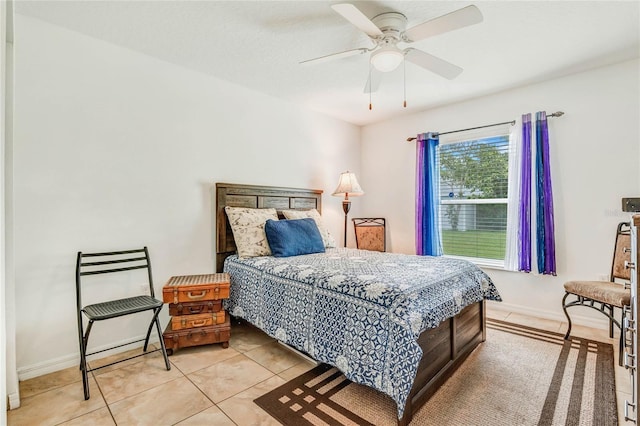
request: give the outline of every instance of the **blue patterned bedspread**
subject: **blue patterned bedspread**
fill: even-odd
[[[323,253],[282,258],[260,257],[241,259],[234,255],[225,260],[224,271],[231,275],[231,294],[225,305],[231,314],[245,319],[275,338],[309,354],[313,359],[338,367],[351,381],[372,387],[391,396],[398,406],[398,418],[402,417],[405,404],[413,383],[422,352],[417,342],[420,333],[459,313],[464,307],[484,299],[501,300],[496,288],[487,275],[472,263],[459,259],[386,253],[340,248]]]

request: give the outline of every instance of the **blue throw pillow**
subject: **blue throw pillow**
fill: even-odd
[[[321,253],[325,252],[324,244],[316,223],[314,219],[310,218],[286,220],[267,220],[265,224],[265,232],[273,257],[284,257],[315,253]]]

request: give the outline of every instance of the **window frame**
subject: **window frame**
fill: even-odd
[[[441,141],[438,150],[438,168],[439,186],[443,187],[443,181],[440,173],[441,169],[440,160],[440,151],[443,146],[466,143],[494,138],[505,138],[507,142],[507,174],[508,175],[510,157],[508,154],[512,148],[508,129],[501,130],[494,130],[490,132],[482,132],[481,134],[469,135],[461,138],[459,137],[451,140]],[[440,232],[443,233],[442,224],[442,219],[443,215],[442,206],[451,205],[505,204],[508,212],[509,206],[509,202],[508,197],[500,198],[493,198],[445,199],[441,197],[439,201],[439,220]],[[445,254],[443,244],[442,251],[444,257],[456,259],[461,259],[469,261],[479,266],[494,269],[504,270],[505,262],[505,258],[499,259],[495,259],[479,257],[464,256],[452,254]],[[511,183],[507,179],[507,195],[508,193],[508,188]],[[506,246],[506,231],[505,233],[505,248]]]

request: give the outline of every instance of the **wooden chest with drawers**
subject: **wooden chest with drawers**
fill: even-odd
[[[222,348],[227,348],[230,337],[230,322],[229,317],[222,307],[222,300],[229,297],[230,280],[228,274],[224,273],[178,276],[171,277],[163,288],[163,301],[169,304],[170,321],[163,334],[163,338],[167,352],[170,356],[176,349],[194,346],[216,343],[222,343]]]

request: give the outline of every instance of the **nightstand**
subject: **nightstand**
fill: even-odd
[[[181,348],[217,343],[222,343],[222,348],[228,348],[230,336],[230,320],[229,316],[222,307],[222,300],[229,298],[230,279],[228,273],[217,273],[215,274],[174,276],[170,278],[163,288],[163,301],[169,304],[170,321],[162,335],[168,355]]]

